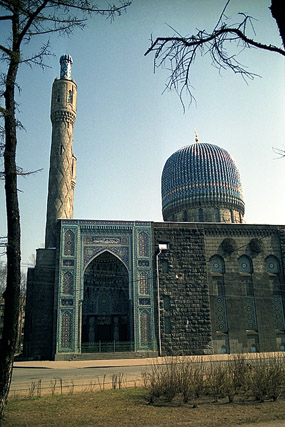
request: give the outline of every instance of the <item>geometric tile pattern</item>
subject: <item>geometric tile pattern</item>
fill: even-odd
[[[149,252],[148,237],[147,233],[143,232],[139,233],[139,256],[143,256],[147,257],[149,256]]]
[[[61,331],[61,347],[64,348],[70,348],[72,344],[72,316],[70,312],[65,310],[62,314]]]
[[[140,315],[140,341],[142,346],[149,346],[151,342],[150,323],[150,315],[148,311],[144,310],[143,310]]]
[[[149,294],[149,285],[148,280],[149,282],[148,275],[148,274],[144,272],[140,273],[140,284],[139,293],[142,294]]]
[[[162,173],[162,203],[163,217],[166,210],[171,210],[182,205],[191,207],[195,206],[199,207],[201,202],[219,205],[220,204],[238,209],[243,215],[244,211],[244,204],[239,172],[235,162],[227,151],[217,146],[206,143],[197,143],[192,145],[184,147],[172,154],[167,160]]]
[[[139,221],[91,221],[67,219],[61,220],[61,245],[58,276],[60,285],[58,289],[58,310],[57,341],[57,353],[81,352],[81,331],[83,331],[84,291],[84,280],[86,272],[98,258],[106,256],[114,256],[124,264],[127,275],[127,287],[126,294],[132,305],[132,323],[134,347],[135,351],[146,350],[153,350],[155,346],[154,316],[153,273],[151,245],[151,223]],[[103,266],[102,262],[98,264],[99,270]],[[113,303],[122,304],[118,299]],[[73,261],[72,266],[65,261]],[[112,304],[112,312],[117,313]]]

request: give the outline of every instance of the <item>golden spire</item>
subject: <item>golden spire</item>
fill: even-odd
[[[199,141],[199,140],[196,128],[194,129],[195,133],[195,143],[198,143]]]

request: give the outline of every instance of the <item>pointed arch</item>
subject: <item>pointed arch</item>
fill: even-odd
[[[88,267],[94,260],[102,255],[102,254],[107,253],[108,253],[115,257],[124,265],[128,272],[129,272],[129,267],[123,259],[116,253],[110,249],[103,248],[103,249],[94,254],[86,263],[84,267],[83,273],[85,273],[85,272]]]
[[[120,259],[118,255],[109,250],[104,249],[95,255],[88,263],[85,268],[84,275],[84,284],[82,310],[82,344],[83,352],[97,351],[98,343],[130,341],[133,327],[132,324],[131,307],[129,297],[129,272],[124,262]]]
[[[280,272],[280,264],[278,258],[272,255],[269,255],[265,260],[267,272],[273,274],[279,274]]]
[[[221,256],[217,255],[215,255],[210,258],[211,272],[213,273],[217,273],[224,274],[225,272],[225,265],[224,260]]]
[[[67,230],[64,235],[64,255],[67,256],[74,256],[75,246],[75,236],[73,231],[71,230]]]
[[[245,273],[252,274],[253,272],[253,267],[251,258],[246,255],[243,255],[238,258],[239,266],[240,273]]]

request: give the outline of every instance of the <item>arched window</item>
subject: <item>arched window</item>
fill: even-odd
[[[279,274],[280,270],[279,260],[274,256],[271,255],[266,258],[266,264],[267,272],[273,274]]]
[[[222,345],[221,350],[221,354],[227,354],[227,349],[225,345]]]
[[[212,291],[214,295],[223,296],[224,296],[225,293],[224,288],[224,279],[223,275],[225,271],[225,267],[223,258],[217,255],[214,255],[210,260],[211,268],[211,272],[217,275],[213,277],[212,278]]]
[[[183,213],[183,222],[187,222],[188,220],[188,215],[186,209]]]
[[[257,352],[257,348],[255,344],[252,344],[251,347],[251,353],[256,353]]]
[[[201,208],[199,208],[199,222],[204,222],[204,216],[203,209]]]
[[[253,270],[252,263],[251,259],[245,255],[244,255],[240,257],[238,261],[239,261],[239,265],[240,273],[245,273],[252,274]]]
[[[212,295],[211,297],[214,310],[214,327],[216,331],[223,332],[227,332],[228,330],[225,293],[224,275],[225,271],[225,266],[224,261],[222,257],[218,255],[214,255],[210,260],[211,276],[211,280],[210,291]]]
[[[64,239],[64,255],[67,256],[74,256],[74,252],[75,240],[74,233],[70,230],[69,230],[65,232]]]
[[[72,90],[69,90],[68,99],[68,103],[72,103],[73,101],[73,94]]]
[[[247,255],[242,255],[238,260],[240,273],[242,274],[241,279],[243,299],[244,309],[244,315],[246,327],[246,330],[252,330],[256,331],[257,329],[256,312],[255,305],[254,290],[252,278],[253,269],[251,260]]]
[[[63,278],[63,293],[65,294],[72,295],[73,293],[73,274],[70,272],[65,272]]]
[[[225,271],[224,261],[223,258],[218,255],[214,255],[210,260],[211,268],[211,272],[214,273],[218,273],[223,274]]]

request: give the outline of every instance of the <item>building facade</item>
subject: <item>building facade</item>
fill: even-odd
[[[216,145],[199,142],[197,136],[194,144],[181,148],[167,160],[162,175],[162,209],[164,222],[126,221],[87,221],[73,218],[73,197],[76,161],[72,151],[72,135],[76,112],[76,85],[70,76],[71,57],[65,54],[61,59],[61,77],[55,81],[52,94],[51,115],[53,130],[52,137],[45,249],[37,249],[36,267],[28,272],[27,304],[24,349],[25,355],[32,358],[68,360],[72,357],[98,357],[104,353],[116,353],[136,355],[203,354],[276,351],[285,349],[284,294],[285,226],[257,225],[244,224],[243,220],[245,207],[238,168],[229,153]]]

